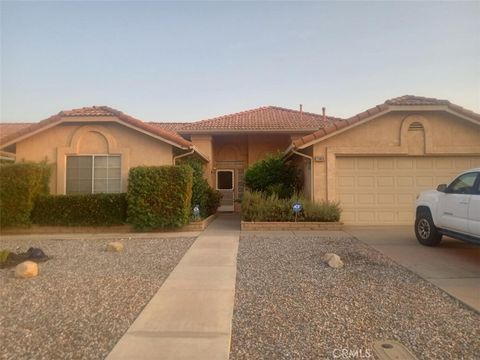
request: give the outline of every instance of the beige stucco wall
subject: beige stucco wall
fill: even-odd
[[[313,145],[313,156],[317,158],[314,162],[314,199],[318,201],[327,199],[336,200],[335,184],[336,160],[337,155],[380,155],[384,156],[407,155],[433,155],[437,156],[448,155],[480,155],[480,126],[450,113],[439,111],[413,113],[405,112],[391,112],[356,126]],[[424,131],[417,132],[408,130],[410,123],[418,122],[423,125]]]
[[[258,161],[264,158],[268,153],[272,154],[285,151],[291,143],[290,136],[286,135],[265,135],[260,134],[256,135],[248,135],[248,164],[249,166]]]
[[[213,165],[212,158],[213,160],[213,149],[212,136],[208,135],[191,135],[191,141],[198,150],[210,160],[205,164],[204,169],[204,176],[207,180],[210,186],[214,187],[214,180],[212,175]]]
[[[67,155],[98,154],[118,154],[122,156],[122,191],[126,191],[127,187],[128,172],[131,167],[144,165],[148,166],[159,165],[171,165],[173,159],[172,146],[166,143],[118,123],[111,122],[107,123],[96,123],[90,121],[86,123],[64,123],[43,131],[17,143],[16,148],[16,161],[42,161],[46,159],[48,163],[52,165],[52,174],[50,188],[52,194],[65,194],[65,168]]]

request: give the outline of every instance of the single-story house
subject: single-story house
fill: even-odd
[[[96,192],[117,192],[126,190],[128,171],[133,166],[175,164],[178,158],[195,155],[205,163],[205,179],[224,194],[220,211],[240,210],[234,200],[240,198],[244,189],[243,175],[246,168],[269,153],[281,151],[303,171],[305,195],[316,201],[339,201],[343,209],[342,220],[348,224],[411,224],[414,217],[413,205],[417,194],[421,191],[446,182],[462,170],[480,165],[480,115],[444,100],[406,95],[392,99],[347,119],[312,113],[269,106],[191,123],[147,123],[107,107],[91,107],[64,111],[36,124],[3,124],[0,128],[0,151],[20,161],[46,161],[51,164],[53,172],[50,188],[53,194]]]

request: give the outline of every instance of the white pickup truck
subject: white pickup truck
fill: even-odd
[[[480,168],[475,168],[463,172],[454,180],[449,185],[443,184],[439,185],[436,190],[431,190],[423,192],[418,196],[416,203],[416,209],[415,232],[417,238],[420,243],[427,246],[434,246],[439,244],[443,235],[452,237],[461,240],[480,244]]]

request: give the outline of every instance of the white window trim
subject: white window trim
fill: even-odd
[[[96,156],[101,157],[101,156],[106,157],[120,157],[120,189],[119,193],[123,192],[122,191],[123,186],[122,171],[122,154],[90,154],[86,153],[88,154],[66,154],[65,157],[65,165],[64,188],[64,195],[67,195],[67,158],[70,157],[75,157],[88,156],[92,157],[92,180],[91,193],[89,194],[95,194],[94,191],[94,172],[95,158]]]

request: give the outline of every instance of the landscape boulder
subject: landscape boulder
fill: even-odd
[[[27,253],[29,259],[44,259],[46,258],[46,254],[44,253],[42,249],[33,247],[31,247],[27,250],[26,254]]]
[[[111,242],[107,245],[106,250],[112,252],[122,252],[124,248],[123,244],[119,242],[115,241],[117,242]]]
[[[333,268],[342,268],[344,265],[343,261],[341,259],[337,254],[331,253],[326,253],[322,258],[323,261]]]
[[[38,274],[38,267],[37,263],[30,261],[24,261],[16,266],[15,269],[15,277],[20,278],[29,278],[36,277]]]

